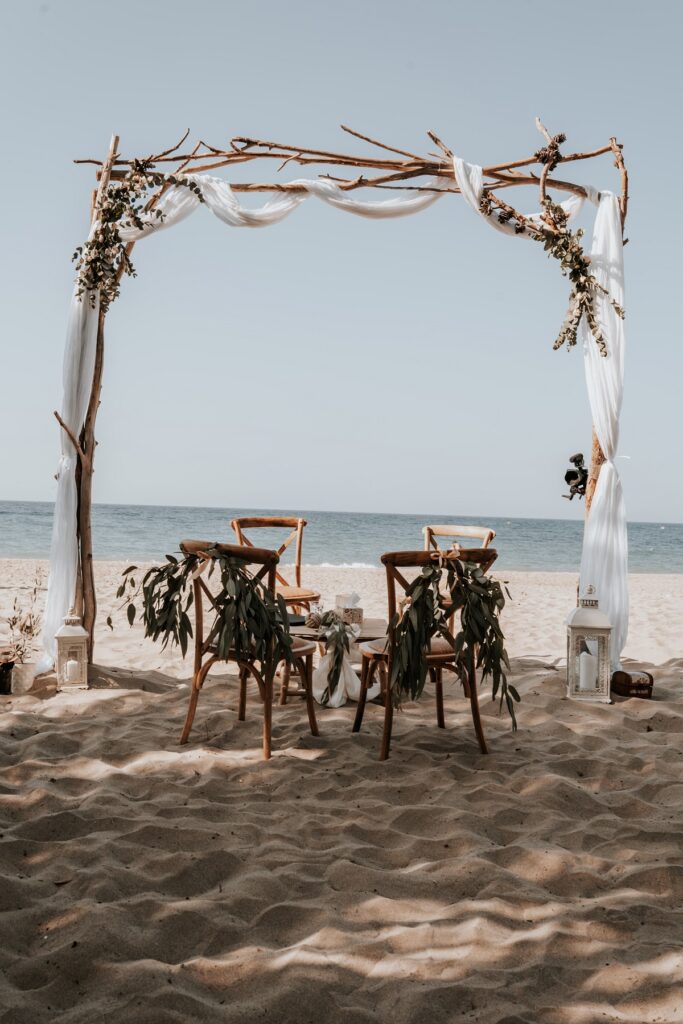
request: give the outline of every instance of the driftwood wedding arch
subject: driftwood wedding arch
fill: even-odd
[[[81,159],[74,162],[95,167],[97,187],[93,190],[90,208],[91,230],[87,242],[75,254],[78,274],[75,300],[97,312],[91,380],[89,363],[87,407],[83,416],[70,413],[66,395],[62,413],[54,413],[67,440],[62,447],[62,472],[71,455],[75,460],[76,523],[55,523],[51,574],[44,641],[47,651],[68,594],[53,596],[56,545],[63,541],[65,526],[75,530],[78,555],[75,590],[71,597],[89,635],[91,661],[97,608],[93,569],[93,546],[91,522],[96,420],[102,391],[106,315],[125,274],[134,274],[131,258],[136,230],[140,236],[165,218],[160,206],[171,191],[185,189],[193,202],[205,202],[201,183],[220,168],[277,162],[278,172],[292,165],[324,168],[316,182],[274,181],[222,184],[227,193],[266,193],[274,197],[303,197],[323,182],[335,198],[369,188],[377,194],[440,198],[443,193],[459,194],[497,229],[541,242],[549,255],[557,259],[570,285],[570,306],[554,347],[575,345],[581,322],[603,356],[609,356],[599,303],[608,300],[621,319],[624,311],[597,276],[581,244],[581,232],[571,231],[569,209],[552,199],[550,193],[597,201],[601,193],[559,176],[558,171],[611,153],[620,176],[619,208],[621,244],[628,206],[628,174],[617,138],[594,150],[562,154],[565,135],[551,135],[537,118],[544,145],[532,155],[481,168],[462,163],[432,131],[427,133],[435,148],[425,156],[400,149],[343,126],[343,130],[369,147],[367,155],[355,155],[238,136],[224,149],[201,142],[184,151],[189,132],[172,149],[140,158],[126,158],[119,154],[119,136],[113,136],[106,159]],[[533,188],[538,194],[540,214],[524,215],[506,199],[518,188]],[[591,467],[585,503],[588,516],[604,455],[594,427]]]

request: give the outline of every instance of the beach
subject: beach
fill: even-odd
[[[56,694],[50,686],[2,700],[0,790],[0,1008],[1,1024],[221,1021],[329,1022],[479,1022],[485,1024],[576,1024],[683,1020],[681,824],[677,808],[683,788],[683,667],[676,609],[683,599],[683,576],[631,576],[632,620],[626,656],[635,665],[654,665],[655,701],[617,699],[613,706],[579,704],[565,700],[563,620],[575,601],[576,576],[569,573],[504,573],[512,598],[502,616],[516,685],[522,697],[516,734],[481,687],[483,717],[491,754],[480,755],[459,683],[446,683],[446,730],[437,729],[431,688],[396,719],[391,759],[378,762],[381,709],[369,705],[360,735],[350,734],[354,706],[318,712],[320,737],[309,734],[302,702],[274,708],[273,759],[261,761],[261,710],[250,690],[245,723],[237,723],[235,676],[222,670],[206,681],[189,746],[177,745],[187,703],[191,660],[159,649],[115,612],[113,632],[105,625],[124,563],[96,563],[100,611],[92,689]],[[328,608],[337,594],[357,590],[367,615],[385,615],[382,570],[304,567],[305,583],[319,587]],[[24,594],[41,562],[0,560],[0,615],[4,617],[15,593]]]

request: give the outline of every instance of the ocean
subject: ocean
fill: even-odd
[[[229,523],[235,515],[302,515],[309,521],[304,536],[303,563],[342,566],[377,566],[383,551],[422,548],[422,527],[428,523],[454,523],[487,525],[496,531],[495,546],[500,554],[497,569],[575,571],[579,565],[583,522],[579,516],[574,520],[450,516],[437,513],[424,515],[276,510],[202,508],[97,504],[93,509],[94,554],[96,559],[139,561],[162,559],[165,554],[176,552],[180,539],[191,538],[232,542],[234,538]],[[53,507],[51,503],[29,502],[0,502],[0,557],[46,559],[49,555]],[[683,524],[629,523],[630,572],[683,572]],[[259,533],[259,545],[276,547],[283,537],[265,530]]]

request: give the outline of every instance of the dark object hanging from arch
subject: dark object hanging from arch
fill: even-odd
[[[585,497],[588,480],[588,470],[584,464],[584,457],[582,453],[577,453],[569,458],[570,463],[574,466],[568,470],[565,475],[565,481],[569,487],[570,494],[562,495],[570,501],[576,496],[580,498]]]

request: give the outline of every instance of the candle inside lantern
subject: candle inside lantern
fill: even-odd
[[[597,684],[598,664],[598,660],[597,656],[585,651],[579,655],[579,691],[595,690]]]
[[[65,678],[67,682],[76,683],[80,681],[80,670],[78,662],[72,659],[66,662],[65,671]]]

